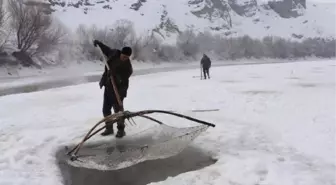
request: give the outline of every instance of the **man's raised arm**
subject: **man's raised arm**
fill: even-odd
[[[107,58],[109,58],[115,54],[115,50],[112,49],[101,42],[97,40],[94,40],[93,43],[95,47],[99,46],[103,53]]]

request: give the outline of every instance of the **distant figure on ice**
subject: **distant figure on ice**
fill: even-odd
[[[207,79],[207,76],[210,80],[209,70],[211,66],[211,61],[209,57],[205,54],[203,54],[203,56],[201,60],[201,66],[203,70],[204,78],[205,79]]]
[[[112,106],[115,114],[123,109],[122,105],[119,106],[111,81],[112,75],[119,93],[121,102],[123,102],[123,99],[127,96],[127,92],[129,85],[129,79],[133,72],[133,69],[129,58],[132,53],[132,49],[129,47],[125,47],[120,50],[116,49],[112,49],[105,45],[101,42],[97,40],[94,40],[93,43],[95,47],[99,46],[105,56],[106,56],[108,60],[107,62],[110,69],[109,72],[106,66],[103,74],[99,83],[100,88],[105,87],[104,92],[103,108],[102,110],[104,117],[111,115]],[[117,139],[122,137],[125,136],[125,125],[124,120],[120,120],[117,124],[118,131],[116,135]],[[104,136],[109,135],[114,133],[113,128],[113,124],[106,122],[106,128],[102,135]]]

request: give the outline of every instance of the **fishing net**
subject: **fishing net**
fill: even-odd
[[[104,170],[116,170],[128,167],[147,160],[152,160],[166,158],[173,156],[179,153],[184,149],[198,136],[209,128],[213,124],[203,124],[198,126],[183,128],[179,128],[166,125],[159,121],[147,116],[147,117],[140,114],[133,113],[134,116],[142,116],[160,124],[158,124],[134,135],[120,139],[116,139],[115,142],[108,141],[96,143],[83,144],[85,139],[71,151],[67,154],[76,154],[67,159],[67,163],[73,166],[77,167]],[[175,114],[173,115],[196,121],[203,122],[183,115]],[[120,117],[119,115],[114,117]]]

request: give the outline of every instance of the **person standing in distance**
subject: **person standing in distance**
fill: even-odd
[[[204,78],[205,79],[207,79],[208,76],[208,79],[210,79],[209,70],[211,66],[211,61],[209,57],[205,54],[203,54],[203,56],[201,60],[201,66],[203,70]]]

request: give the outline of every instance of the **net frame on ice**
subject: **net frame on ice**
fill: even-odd
[[[161,110],[144,110],[136,112],[125,111],[116,113],[106,117],[101,120],[93,126],[81,141],[70,150],[68,151],[67,155],[69,156],[68,161],[69,164],[76,167],[81,167],[102,170],[115,170],[127,167],[148,160],[167,158],[176,155],[185,149],[193,140],[210,127],[215,127],[214,124],[174,112]],[[79,152],[83,147],[85,142],[101,131],[106,127],[105,125],[98,129],[96,129],[101,123],[108,122],[115,123],[122,119],[125,119],[135,124],[133,117],[141,117],[156,123],[161,129],[162,133],[158,142],[150,143],[144,143],[140,145],[124,148],[118,148],[111,143],[107,145],[103,144],[99,145],[95,148],[90,148],[91,154],[86,154],[80,155]],[[197,126],[180,128],[169,126],[147,114],[159,113],[166,114],[186,119],[201,124]],[[95,150],[100,150],[99,154],[92,153]],[[110,151],[113,145],[113,151],[107,152],[109,149]],[[163,133],[168,132],[170,133]]]

